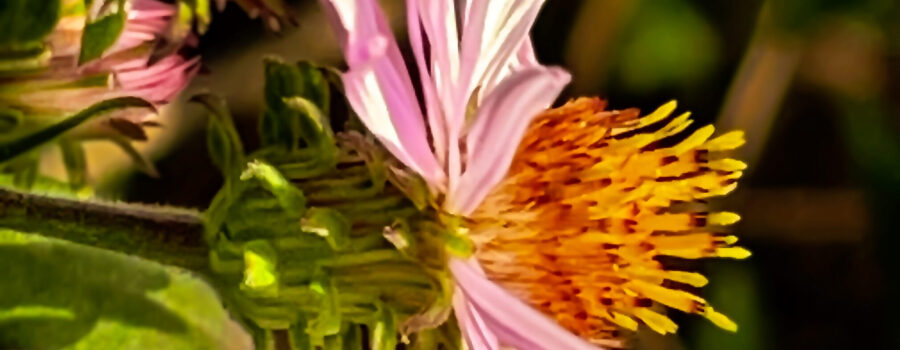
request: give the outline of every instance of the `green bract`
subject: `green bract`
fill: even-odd
[[[272,331],[287,330],[292,348],[362,349],[365,341],[374,349],[393,349],[402,336],[408,336],[416,348],[433,348],[438,344],[457,349],[459,336],[450,334],[452,327],[435,328],[445,323],[450,313],[451,281],[444,267],[443,227],[434,223],[434,213],[414,203],[389,180],[385,153],[371,138],[355,131],[333,132],[329,113],[329,87],[320,69],[308,63],[293,65],[271,59],[266,61],[266,109],[261,126],[263,148],[246,156],[223,104],[208,96],[198,98],[211,108],[209,143],[212,157],[225,174],[225,185],[207,212],[207,237],[211,250],[211,265],[226,301],[253,332],[259,349],[273,343]]]

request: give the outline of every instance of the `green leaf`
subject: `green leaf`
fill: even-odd
[[[0,290],[0,348],[41,349],[200,349],[248,348],[249,340],[246,334],[233,324],[214,291],[205,283],[186,272],[129,256],[34,235],[0,229],[0,268],[3,272],[3,286]]]
[[[112,111],[128,108],[146,108],[155,111],[155,107],[150,103],[142,99],[135,97],[122,97],[108,100],[97,103],[81,111],[76,114],[46,128],[2,144],[0,144],[0,162],[4,162],[52,140],[67,131],[95,117],[100,116]]]
[[[102,56],[105,51],[115,44],[124,29],[127,18],[127,14],[125,8],[126,1],[122,0],[117,0],[115,4],[104,4],[103,11],[95,16],[89,16],[82,33],[81,44],[81,50],[79,56],[79,64],[84,64]]]
[[[54,28],[59,18],[61,4],[61,0],[2,0],[0,4],[0,52],[14,52],[35,45],[40,45],[43,40]]]

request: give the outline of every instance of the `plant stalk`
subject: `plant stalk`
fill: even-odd
[[[61,239],[80,244],[136,256],[163,264],[184,268],[206,275],[210,275],[208,248],[204,238],[204,227],[201,213],[191,210],[158,206],[88,200],[79,200],[35,194],[0,188],[0,227]]]

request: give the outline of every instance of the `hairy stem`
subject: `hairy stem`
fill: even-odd
[[[0,226],[21,231],[59,239],[136,256],[168,265],[178,266],[204,274],[209,272],[208,248],[203,236],[204,228],[201,213],[192,210],[122,203],[77,200],[27,193],[6,189],[0,189]]]

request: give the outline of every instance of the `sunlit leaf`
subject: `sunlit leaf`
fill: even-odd
[[[124,255],[14,231],[0,230],[0,268],[3,272],[3,287],[0,291],[0,348],[45,349],[233,349],[249,348],[246,334],[232,323],[214,291],[205,283],[186,272]]]

